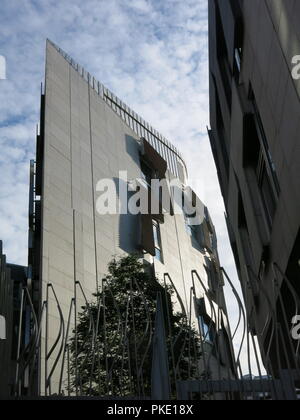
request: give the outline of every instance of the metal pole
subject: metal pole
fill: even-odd
[[[17,387],[19,386],[19,377],[20,357],[21,348],[22,330],[23,319],[24,301],[24,296],[25,298],[24,288],[22,289],[21,298],[21,304],[19,322],[18,340],[17,357],[16,377],[15,381],[16,391],[16,392],[19,396],[21,390],[17,391]]]

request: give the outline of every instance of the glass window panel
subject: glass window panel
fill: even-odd
[[[155,248],[156,256],[157,259],[161,262],[163,262],[163,259],[162,254],[160,250],[161,249]]]
[[[199,319],[200,328],[204,341],[208,343],[213,343],[213,337],[212,326],[209,326],[202,316],[200,316]]]

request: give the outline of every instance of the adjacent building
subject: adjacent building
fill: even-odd
[[[13,300],[13,284],[11,280],[10,273],[6,263],[6,258],[2,251],[2,242],[0,242],[0,329],[0,358],[1,362],[0,391],[0,397],[4,397],[9,395],[9,386],[11,378],[10,375],[10,371],[12,331],[11,327],[13,314],[12,312]]]
[[[227,214],[228,229],[244,296],[251,328],[259,340],[266,367],[275,376],[280,369],[299,367],[296,350],[297,343],[290,338],[291,319],[297,314],[300,294],[300,231],[300,191],[299,187],[300,157],[299,131],[300,127],[300,84],[296,66],[300,52],[300,31],[299,27],[300,5],[299,1],[265,0],[210,0],[209,5],[210,116],[211,127],[209,134]]]
[[[231,337],[223,291],[223,280],[218,259],[216,234],[207,209],[187,184],[187,169],[183,157],[173,145],[53,43],[47,41],[45,89],[41,98],[41,117],[36,159],[31,165],[29,226],[29,253],[28,286],[34,310],[33,321],[37,320],[36,328],[32,331],[33,341],[31,360],[27,360],[26,380],[19,375],[17,389],[27,389],[27,394],[49,395],[66,392],[66,382],[68,378],[68,341],[72,332],[76,330],[78,312],[101,286],[101,280],[107,273],[108,263],[116,256],[138,253],[146,268],[156,274],[159,279],[173,288],[177,309],[186,312],[187,321],[197,329],[203,345],[201,358],[198,362],[202,377],[224,379],[235,375]],[[100,196],[99,181],[109,179],[116,188],[117,196],[122,208],[127,208],[128,197],[124,198],[122,186],[128,188],[130,194],[142,190],[151,191],[149,184],[152,178],[159,180],[178,180],[182,195],[189,196],[189,204],[199,216],[200,222],[195,225],[190,221],[193,214],[182,212],[178,214],[172,206],[166,212],[159,196],[159,211],[147,214],[132,214],[126,211],[104,214],[99,213],[97,203]]]
[[[16,365],[18,350],[20,313],[22,289],[26,284],[27,278],[27,271],[25,267],[8,264],[2,248],[2,243],[0,240],[0,373],[0,399],[7,398],[13,394],[16,377]]]

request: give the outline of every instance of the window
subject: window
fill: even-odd
[[[232,98],[231,83],[232,85],[232,77],[230,68],[229,63],[229,56],[227,47],[226,42],[220,10],[218,2],[216,2],[216,27],[217,49],[217,56],[219,64],[221,76],[225,93],[229,111],[231,110]]]
[[[214,342],[214,338],[213,329],[214,331],[213,322],[210,320],[208,320],[208,317],[205,317],[200,315],[199,318],[199,323],[200,331],[202,335],[204,342],[212,344]]]
[[[264,158],[261,153],[257,169],[257,176],[259,188],[261,192],[262,199],[265,211],[269,225],[271,226],[275,215],[276,209],[276,200],[272,186],[270,178],[267,172],[266,165]]]
[[[257,182],[259,188],[264,210],[269,227],[271,230],[273,224],[273,220],[275,215],[277,203],[280,192],[280,188],[275,165],[273,161],[271,153],[258,108],[251,85],[250,87],[249,99],[252,101],[254,112],[246,120],[246,125],[244,131],[246,135],[244,142],[244,166],[252,167],[256,174]]]
[[[235,66],[238,73],[242,72],[241,71],[242,54],[242,48],[236,48],[235,51]]]
[[[184,216],[185,220],[185,225],[187,233],[193,238],[193,239],[198,240],[198,225],[195,225],[191,224],[190,219],[191,218],[195,217],[196,213],[195,213],[192,215],[187,215],[185,212]]]
[[[253,254],[248,227],[243,200],[239,184],[237,181],[239,191],[238,196],[238,226],[240,234],[244,256],[246,263],[247,267],[249,264],[252,268],[253,264]]]
[[[235,39],[234,60],[234,75],[237,82],[239,82],[239,77],[241,70],[242,67],[243,51],[244,27],[244,23],[240,14],[240,18],[236,21],[235,35]]]
[[[249,94],[249,98],[253,104],[255,119],[256,128],[258,133],[261,146],[263,150],[265,159],[269,169],[270,170],[273,183],[278,195],[279,195],[280,191],[279,183],[277,178],[276,169],[265,132],[263,124],[258,107],[253,90],[250,84]]]
[[[162,248],[161,237],[160,226],[158,222],[154,221],[153,222],[153,230],[155,249],[155,255],[156,259],[162,263],[163,263],[163,257]]]

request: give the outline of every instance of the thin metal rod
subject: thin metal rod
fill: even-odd
[[[22,289],[21,296],[21,303],[19,321],[18,341],[17,354],[17,363],[16,370],[15,387],[15,391],[19,397],[21,393],[19,387],[19,378],[20,362],[21,342],[23,322],[23,321],[24,301],[25,297],[24,289]]]

